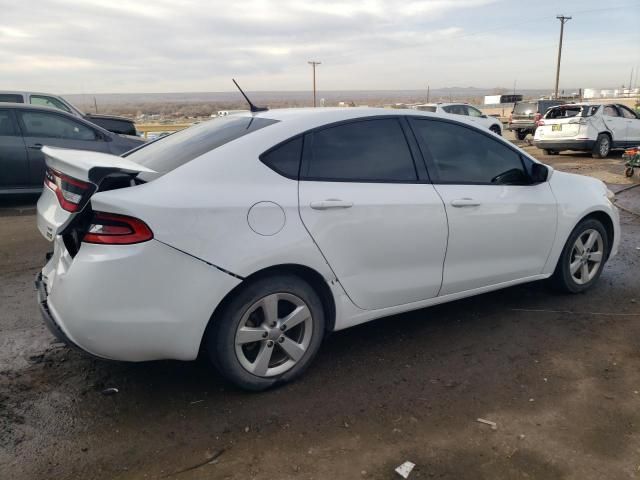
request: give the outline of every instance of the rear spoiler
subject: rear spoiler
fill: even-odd
[[[154,173],[154,170],[148,168],[138,164],[127,158],[105,153],[80,150],[75,150],[44,146],[41,150],[45,157],[46,165],[53,169],[80,180],[88,181],[98,185],[102,179],[111,174],[117,173],[136,174],[144,172]]]

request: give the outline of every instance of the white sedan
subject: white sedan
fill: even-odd
[[[466,103],[433,103],[429,104],[413,105],[411,108],[416,110],[437,113],[445,113],[455,115],[460,115],[467,116],[469,120],[493,132],[498,135],[502,135],[502,123],[495,117],[483,114],[480,110]]]
[[[98,357],[129,361],[165,359],[193,360],[204,349],[224,376],[243,388],[259,390],[296,378],[309,366],[326,334],[385,316],[422,308],[518,284],[550,278],[555,286],[569,292],[582,292],[596,283],[606,261],[616,254],[620,236],[618,213],[604,184],[596,179],[554,171],[499,137],[460,117],[405,110],[361,109],[292,109],[240,114],[207,121],[141,147],[124,157],[43,147],[48,168],[44,191],[38,203],[38,227],[54,248],[37,281],[40,306],[47,326],[60,338]]]

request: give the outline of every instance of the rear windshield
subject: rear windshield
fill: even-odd
[[[130,153],[126,156],[136,163],[147,167],[161,174],[167,173],[212,150],[252,132],[278,122],[272,119],[246,116],[225,116],[201,123],[146,144]]]
[[[587,117],[593,115],[598,109],[600,105],[565,105],[552,108],[544,115],[544,119],[555,119],[575,117]]]
[[[537,103],[533,102],[521,102],[515,104],[514,108],[513,113],[520,114],[529,114],[537,112]]]
[[[420,105],[422,106],[417,106],[416,109],[420,111],[435,112],[436,112],[437,108],[436,106],[432,106]]]

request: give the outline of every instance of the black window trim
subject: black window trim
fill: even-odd
[[[487,130],[486,132],[480,129],[472,127],[461,122],[443,118],[432,118],[415,115],[407,116],[409,126],[413,134],[417,141],[417,135],[413,126],[413,121],[425,121],[449,123],[466,128],[485,136],[491,140],[496,141],[518,155],[524,171],[529,179],[529,183],[523,184],[504,184],[484,182],[445,181],[437,179],[429,173],[432,185],[484,185],[497,187],[512,186],[524,186],[526,187],[538,184],[531,180],[530,168],[533,161],[502,139],[497,139]],[[429,151],[425,153],[419,142],[417,142],[418,146],[427,170],[431,169],[435,170],[434,160]]]
[[[60,110],[40,110],[36,108],[22,108],[18,109],[13,109],[23,137],[31,137],[32,135],[27,135],[27,129],[23,122],[22,115],[23,112],[31,112],[55,115],[78,123],[94,132],[95,136],[94,140],[70,139],[64,138],[68,140],[93,141],[109,141],[110,137],[91,123]],[[42,137],[45,138],[61,138],[59,137]],[[16,113],[20,111],[20,115]]]
[[[419,184],[430,183],[426,171],[419,168],[419,163],[416,157],[418,151],[412,147],[407,128],[402,119],[405,115],[375,115],[355,118],[337,121],[310,129],[304,132],[303,148],[298,181],[308,181],[338,183],[389,184]],[[313,134],[320,131],[348,124],[385,119],[391,119],[397,121],[401,129],[414,166],[415,180],[378,180],[354,178],[350,179],[341,179],[339,178],[331,179],[323,177],[309,177],[306,173],[310,165],[310,160],[311,150],[313,143]],[[423,175],[420,175],[421,170]]]

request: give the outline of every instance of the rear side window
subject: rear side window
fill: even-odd
[[[24,127],[24,135],[31,137],[45,137],[75,140],[85,140],[92,141],[96,139],[96,132],[90,128],[76,121],[59,114],[45,112],[27,111],[23,111],[19,113]]]
[[[241,116],[230,115],[207,121],[193,126],[144,145],[125,156],[137,163],[147,167],[161,174],[169,172],[210,151],[250,133],[278,122],[277,120],[259,117]]]
[[[0,94],[0,102],[19,103],[24,103],[23,97],[22,95],[14,94]]]
[[[270,150],[260,156],[260,160],[271,169],[288,178],[294,179],[298,179],[303,143],[302,137],[297,137]]]
[[[10,110],[0,110],[0,136],[16,136],[16,131]]]
[[[417,175],[411,154],[401,126],[397,119],[374,119],[339,125],[314,132],[309,136],[311,143],[309,155],[305,160],[306,173],[302,176],[308,180],[366,182],[413,182],[417,180]]]
[[[473,129],[447,122],[412,119],[411,122],[421,147],[429,161],[429,174],[435,183],[460,184],[528,184],[528,178],[519,154],[504,145],[499,141]]]
[[[604,115],[613,117],[617,117],[619,116],[618,111],[615,106],[611,105],[606,105],[608,106],[605,106],[603,111]]]
[[[466,106],[462,105],[451,105],[447,106],[444,106],[443,109],[446,112],[452,114],[463,115],[467,115],[467,111]]]

